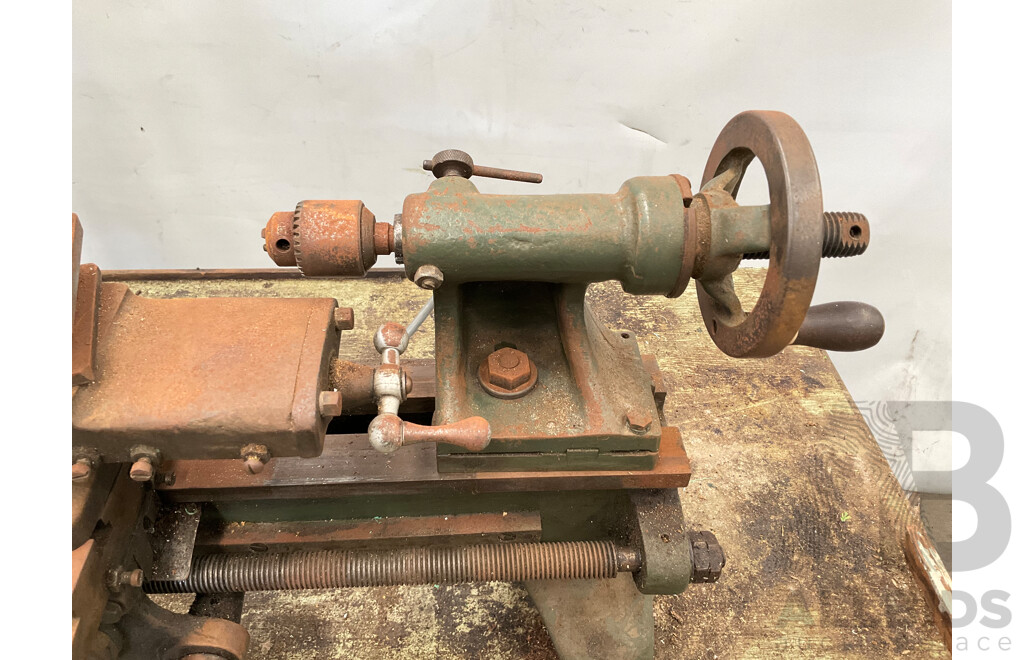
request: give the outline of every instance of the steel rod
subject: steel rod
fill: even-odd
[[[181,581],[153,581],[144,583],[146,593],[210,593],[300,589],[314,589],[487,581],[516,581],[540,579],[587,579],[612,578],[620,571],[636,571],[639,565],[639,555],[634,549],[616,547],[612,541],[583,541],[577,542],[517,543],[446,547],[441,546],[404,548],[385,550],[334,550],[265,554],[246,554],[234,553],[205,555],[194,560],[189,578]]]

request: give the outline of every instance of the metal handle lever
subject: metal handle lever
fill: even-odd
[[[857,351],[871,348],[879,342],[884,333],[885,325],[884,319],[878,309],[865,303],[848,301],[842,301],[810,306],[797,335],[791,344],[813,347],[833,351]]]
[[[410,337],[434,307],[431,300],[418,314],[411,327],[411,331],[396,323],[386,323],[380,327],[374,337],[374,346],[381,355],[381,365],[373,372],[373,395],[378,405],[378,415],[369,423],[368,434],[370,443],[379,452],[390,453],[405,445],[423,442],[441,442],[462,447],[471,451],[480,451],[489,444],[491,435],[489,423],[483,417],[471,417],[458,422],[441,426],[423,426],[401,420],[397,415],[401,403],[407,396],[409,380],[400,365],[400,356],[407,347]]]
[[[433,173],[437,179],[447,176],[460,176],[468,179],[473,175],[483,177],[531,183],[540,183],[544,180],[542,174],[530,172],[476,165],[469,154],[459,150],[449,149],[436,153],[433,159],[423,161],[422,168]]]
[[[397,415],[380,414],[371,421],[368,431],[370,443],[376,449],[384,453],[390,453],[405,445],[424,442],[434,442],[452,444],[471,451],[480,451],[487,447],[490,441],[491,431],[488,421],[481,417],[470,417],[455,423],[439,426],[424,426],[401,420]]]

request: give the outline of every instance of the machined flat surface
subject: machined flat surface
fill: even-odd
[[[692,481],[679,493],[689,526],[713,530],[728,556],[720,583],[693,586],[681,595],[655,597],[655,656],[661,658],[948,658],[924,598],[907,566],[900,544],[906,522],[916,517],[825,352],[792,346],[773,358],[738,361],[719,353],[705,332],[692,288],[676,300],[625,296],[617,284],[600,284],[589,293],[596,315],[611,327],[635,331],[642,352],[656,355],[668,390],[665,406],[666,423],[679,426],[693,469]],[[514,584],[481,584],[248,594],[242,621],[252,635],[250,658],[555,658],[554,647],[523,586]],[[355,329],[343,334],[342,357],[371,363],[376,357],[370,342],[375,327],[388,320],[408,322],[428,295],[398,276],[355,280],[272,279],[260,280],[221,280],[208,277],[185,280],[132,280],[132,289],[149,296],[208,295],[330,296],[355,309]],[[755,298],[764,271],[742,270],[735,274],[737,290],[747,305]],[[429,319],[411,342],[405,357],[430,358],[432,323]]]

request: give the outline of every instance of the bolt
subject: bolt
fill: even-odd
[[[528,356],[523,352],[510,347],[505,347],[491,353],[486,360],[486,378],[488,383],[506,390],[514,390],[528,382],[531,376],[530,362]]]
[[[444,279],[442,271],[436,266],[428,264],[420,267],[416,270],[413,279],[417,286],[427,290],[433,290],[439,288],[443,283]]]
[[[653,418],[649,412],[631,410],[626,413],[625,420],[630,431],[636,434],[643,434],[650,430],[653,422]]]
[[[130,477],[133,481],[140,482],[146,482],[152,479],[155,471],[153,463],[153,459],[150,456],[144,455],[138,458],[133,464],[130,470]]]
[[[348,330],[352,330],[354,327],[354,315],[353,308],[339,307],[334,310],[334,322],[336,327],[339,331]]]
[[[108,583],[111,588],[116,591],[124,586],[141,587],[143,583],[143,573],[142,569],[126,570],[119,568],[111,571],[108,575]]]
[[[404,390],[406,394],[410,393],[413,388],[414,382],[409,372],[403,369],[402,373],[403,373]]]
[[[342,400],[341,393],[335,390],[328,390],[320,393],[318,401],[320,414],[325,417],[335,417],[341,415],[342,405]]]
[[[78,458],[73,464],[72,469],[72,478],[73,482],[83,481],[90,476],[92,467],[92,461],[86,457]]]

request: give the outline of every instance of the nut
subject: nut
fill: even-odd
[[[140,456],[132,465],[130,471],[130,477],[133,481],[140,482],[145,482],[149,481],[154,477],[155,470],[151,456]]]
[[[339,307],[334,310],[334,322],[336,327],[339,331],[348,330],[352,330],[354,327],[354,315],[353,308]]]
[[[492,385],[509,390],[514,390],[524,384],[530,379],[531,373],[529,357],[523,352],[513,348],[506,347],[492,353],[488,357],[486,362],[487,368],[487,381]]]
[[[443,284],[444,278],[442,271],[436,266],[428,264],[418,268],[414,273],[413,280],[418,286],[424,289],[431,290],[437,289]]]
[[[693,565],[693,572],[691,578],[691,583],[712,583],[718,581],[726,562],[724,552],[713,533],[709,531],[696,531],[689,534],[692,551]]]
[[[335,390],[328,390],[320,393],[318,400],[320,414],[325,417],[335,417],[341,415],[342,405],[342,400],[341,393]]]
[[[625,416],[625,422],[630,431],[636,434],[643,434],[650,430],[653,422],[652,415],[646,411],[629,410]]]
[[[90,476],[92,468],[92,461],[86,457],[78,458],[73,464],[72,469],[72,478],[73,482],[82,481],[86,479]]]

